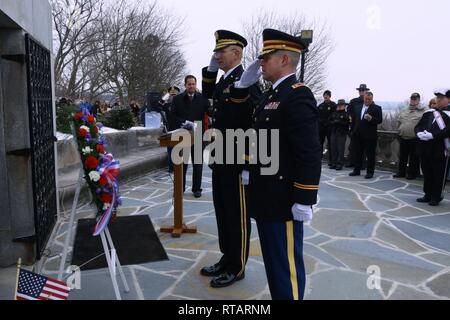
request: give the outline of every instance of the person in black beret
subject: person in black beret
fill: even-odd
[[[323,95],[324,100],[325,101],[318,106],[319,112],[320,136],[320,140],[322,147],[322,151],[324,151],[325,138],[327,139],[328,149],[328,163],[331,168],[332,164],[332,156],[331,129],[329,119],[332,114],[336,111],[336,103],[331,100],[332,95],[330,90],[326,90]]]
[[[348,105],[344,99],[340,99],[337,104],[337,110],[333,112],[329,119],[331,135],[331,148],[332,164],[331,169],[335,169],[338,171],[342,170],[344,165],[344,158],[346,141],[350,126],[350,118],[346,111],[346,108]]]

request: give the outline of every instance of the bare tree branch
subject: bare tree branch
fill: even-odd
[[[322,23],[314,20],[312,21],[307,20],[305,16],[295,13],[291,15],[287,16],[280,15],[274,12],[263,10],[251,17],[249,21],[243,22],[244,35],[248,41],[248,45],[246,51],[244,59],[244,64],[248,64],[257,58],[262,49],[262,34],[264,29],[269,28],[276,29],[294,35],[300,35],[302,30],[314,30],[314,41],[310,46],[305,61],[305,82],[312,90],[316,94],[324,90],[326,85],[327,71],[327,60],[334,48],[334,44],[329,35],[329,28],[326,23]],[[298,68],[298,76],[300,73],[300,65]]]

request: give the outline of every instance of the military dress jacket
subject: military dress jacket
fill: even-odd
[[[226,130],[230,129],[235,130],[242,129],[244,132],[251,128],[253,111],[256,103],[261,98],[261,92],[258,86],[254,85],[247,89],[241,90],[235,88],[234,84],[239,80],[244,71],[242,64],[232,71],[225,80],[222,76],[217,84],[217,72],[208,72],[206,66],[202,71],[203,77],[202,82],[203,96],[212,100],[212,128],[217,130],[222,133],[224,145],[223,156],[223,160],[224,164],[214,164],[209,166],[214,170],[229,170],[241,172],[244,168],[243,153],[238,154],[238,149],[236,143],[237,140],[232,142],[234,145],[234,159],[231,164],[227,164],[226,145],[228,142],[226,138]]]
[[[268,140],[268,150],[272,149],[271,136],[273,130],[279,130],[279,140],[279,170],[273,175],[262,175],[260,169],[270,167],[258,154],[253,153],[251,147],[246,155],[248,162],[247,168],[250,172],[250,183],[248,187],[249,211],[252,217],[261,221],[288,221],[293,219],[292,208],[295,203],[312,206],[317,203],[317,198],[321,173],[321,163],[322,151],[319,139],[319,116],[316,99],[310,89],[297,81],[296,76],[292,75],[286,79],[274,90],[270,90],[264,94],[255,110],[253,118],[253,128],[259,133],[267,129],[268,139],[258,139],[258,151]],[[275,147],[272,151],[272,156],[276,156]]]

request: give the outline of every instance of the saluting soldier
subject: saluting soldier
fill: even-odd
[[[313,210],[312,206],[316,204],[321,172],[321,147],[319,139],[319,115],[316,101],[312,92],[306,85],[297,82],[296,71],[302,50],[306,49],[306,44],[299,38],[270,28],[263,31],[264,48],[259,57],[262,69],[263,78],[272,83],[270,90],[264,94],[256,108],[253,119],[253,127],[258,133],[266,129],[269,137],[274,129],[279,131],[279,172],[273,175],[264,175],[261,169],[266,167],[256,154],[246,154],[249,161],[249,177],[248,181],[249,209],[257,224],[267,277],[272,298],[276,300],[301,300],[304,296],[306,275],[303,258],[303,223],[312,219]],[[250,164],[253,158],[257,159],[256,164]],[[260,149],[263,141],[258,141],[258,149]],[[249,70],[244,73],[243,77],[247,77]]]
[[[450,153],[450,89],[444,89],[435,91],[437,103],[436,109],[431,109],[425,112],[422,118],[415,128],[415,132],[420,141],[418,148],[421,157],[422,169],[424,177],[424,184],[423,188],[425,195],[421,198],[416,200],[421,203],[427,203],[431,206],[438,206],[443,199],[442,192],[445,186],[447,177],[448,164]]]
[[[235,150],[233,163],[225,163],[227,158],[225,150],[227,144],[226,129],[241,129],[245,131],[251,127],[251,119],[254,106],[253,101],[259,98],[260,94],[258,87],[254,85],[245,93],[235,89],[235,83],[240,80],[244,70],[241,63],[243,55],[243,50],[247,45],[246,39],[238,34],[225,30],[220,30],[215,33],[216,44],[212,58],[209,66],[203,69],[203,95],[213,101],[213,118],[212,128],[221,132],[223,137],[223,164],[217,163],[211,165],[212,171],[212,177],[213,199],[216,216],[220,249],[223,255],[218,263],[201,269],[201,275],[213,277],[210,284],[215,288],[225,287],[245,278],[245,267],[248,257],[251,228],[250,219],[247,213],[244,188],[241,182],[241,175],[244,165],[239,165],[237,160],[239,156]],[[225,73],[216,84],[219,69],[223,70]]]

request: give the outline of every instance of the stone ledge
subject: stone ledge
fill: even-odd
[[[121,164],[121,172],[118,180],[122,183],[166,166],[168,158],[166,148],[153,148],[148,150],[145,149],[137,150],[128,156],[118,158]],[[59,175],[59,188],[60,210],[61,213],[71,209],[76,189],[79,170],[75,169]],[[88,203],[90,200],[90,194],[87,185],[83,184],[78,202],[78,206]]]
[[[122,131],[104,134],[107,142],[107,150],[112,153],[121,163],[121,173],[118,179],[122,182],[129,180],[163,167],[167,166],[167,152],[165,148],[160,148],[158,139],[162,132],[160,129],[144,129],[136,130]],[[73,138],[58,141],[57,145],[58,151],[58,178],[59,188],[60,210],[61,213],[65,212],[71,208],[77,185],[80,163],[79,155]],[[79,202],[79,206],[90,202],[90,194],[86,184],[84,184],[81,190]]]

